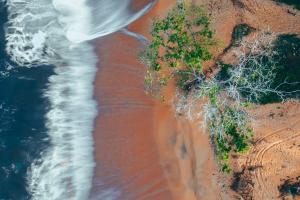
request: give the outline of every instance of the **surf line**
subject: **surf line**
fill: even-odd
[[[83,200],[89,198],[95,164],[93,156],[93,121],[98,114],[97,109],[97,103],[93,98],[93,83],[97,70],[98,59],[93,47],[88,41],[111,33],[120,30],[143,15],[154,5],[155,1],[148,4],[139,11],[132,13],[128,10],[131,0],[103,0],[99,1],[79,0],[64,0],[7,0],[8,16],[8,21],[6,29],[6,51],[13,61],[20,67],[41,67],[45,65],[53,65],[55,74],[50,77],[48,88],[44,92],[44,96],[49,100],[50,110],[46,115],[46,125],[50,146],[41,154],[41,158],[33,163],[28,173],[28,189],[34,200],[50,200],[66,199]]]

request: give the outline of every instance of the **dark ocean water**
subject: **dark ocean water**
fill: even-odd
[[[48,146],[45,124],[45,115],[49,108],[49,104],[43,96],[43,92],[47,87],[48,77],[53,74],[53,68],[50,66],[42,66],[30,68],[26,68],[21,66],[17,66],[9,60],[9,58],[5,52],[5,44],[4,29],[7,18],[7,12],[3,2],[0,1],[0,74],[0,163],[0,200],[23,200],[31,198],[26,189],[26,176],[30,166],[35,159],[38,159],[42,150]],[[9,63],[12,67],[8,67]]]

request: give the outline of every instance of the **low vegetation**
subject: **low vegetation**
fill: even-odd
[[[284,181],[278,188],[278,189],[280,193],[280,197],[283,199],[284,199],[289,196],[292,196],[293,199],[297,197],[300,197],[300,176],[299,176],[295,178],[291,178],[284,180]]]
[[[241,171],[233,173],[233,179],[232,183],[230,187],[233,191],[237,192],[242,198],[244,200],[253,200],[253,195],[254,183],[252,179],[252,173],[250,170],[243,168]]]
[[[150,70],[147,75],[146,81],[147,85],[151,88],[153,84],[166,85],[171,76],[176,78],[179,86],[184,89],[187,89],[191,86],[201,82],[203,75],[202,67],[204,62],[212,59],[212,55],[209,50],[215,43],[213,39],[213,32],[209,29],[210,19],[201,7],[179,3],[176,7],[169,12],[166,18],[154,21],[152,30],[151,32],[153,40],[141,57],[144,62],[150,66]],[[154,70],[155,75],[151,74]]]
[[[221,166],[221,170],[225,172],[230,172],[231,170],[229,163],[230,153],[242,153],[249,149],[248,139],[252,136],[252,130],[247,124],[247,115],[245,111],[235,106],[234,106],[229,103],[225,104],[216,97],[212,97],[218,99],[211,104],[207,104],[206,107],[205,106],[208,125],[212,140],[216,147],[216,152],[220,162]]]
[[[261,103],[262,99],[266,100],[266,96],[271,94],[283,100],[294,91],[285,92],[279,89],[285,85],[294,85],[287,78],[279,82],[275,82],[278,72],[280,51],[274,51],[276,44],[275,40],[277,36],[274,34],[265,32],[257,35],[256,40],[251,42],[244,41],[242,37],[255,30],[245,25],[239,26],[234,32],[233,38],[238,42],[233,47],[237,60],[236,64],[227,64],[213,60],[212,49],[218,44],[214,38],[214,33],[210,28],[210,17],[206,13],[202,7],[182,3],[178,3],[176,7],[170,11],[168,15],[163,19],[154,21],[151,33],[153,40],[141,56],[143,62],[149,66],[145,81],[148,89],[159,88],[167,85],[169,80],[175,79],[183,97],[192,96],[193,99],[204,102],[202,107],[205,126],[210,133],[220,165],[222,171],[227,172],[231,172],[230,161],[230,157],[232,153],[244,153],[249,147],[249,140],[253,134],[249,116],[247,110],[252,103]],[[216,62],[219,67],[220,71],[214,75],[205,73],[203,66],[208,61],[212,61]],[[193,112],[200,112],[198,109]]]
[[[233,30],[232,37],[232,45],[238,45],[238,43],[240,43],[244,37],[248,35],[255,30],[255,29],[251,27],[247,24],[240,24],[236,26],[235,26]]]

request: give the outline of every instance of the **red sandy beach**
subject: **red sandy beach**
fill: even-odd
[[[202,196],[212,200],[217,192],[214,188],[212,174],[216,168],[211,158],[212,154],[207,137],[202,134],[197,134],[189,124],[175,119],[175,115],[170,102],[163,103],[146,94],[144,88],[144,78],[146,67],[139,62],[138,55],[145,45],[133,37],[119,32],[100,39],[96,41],[99,63],[97,76],[95,82],[95,97],[99,105],[99,115],[96,120],[94,136],[95,144],[95,155],[96,165],[92,191],[92,199],[103,199],[140,200],[144,199],[163,200],[188,200],[197,199]],[[176,3],[172,0],[164,0],[158,2],[151,11],[130,26],[129,30],[143,35],[149,38],[149,33],[152,19],[166,14],[168,10]],[[109,198],[112,193],[117,195],[113,198]],[[202,152],[196,155],[194,151]],[[201,178],[203,185],[199,184]],[[197,148],[193,143],[197,142]]]
[[[164,175],[158,160],[158,151],[155,144],[154,127],[155,122],[154,115],[155,102],[145,94],[143,85],[144,67],[140,64],[136,58],[139,50],[141,50],[141,44],[133,38],[120,33],[117,33],[99,40],[99,47],[98,51],[100,56],[101,64],[96,80],[96,97],[99,103],[99,116],[96,121],[95,138],[95,157],[97,162],[95,184],[94,190],[99,191],[107,189],[111,187],[121,191],[122,195],[117,199],[142,199],[151,191],[155,192],[159,190],[163,189],[159,195],[163,199],[170,199],[170,195]],[[102,183],[98,183],[99,179]]]
[[[95,171],[94,186],[92,192],[93,196],[99,197],[99,193],[103,193],[110,189],[115,189],[120,195],[115,199],[172,199],[167,180],[159,161],[159,154],[155,138],[155,124],[157,121],[155,118],[155,106],[156,102],[144,92],[144,78],[145,67],[138,61],[138,54],[143,48],[142,44],[134,38],[121,33],[115,33],[97,41],[97,52],[100,60],[98,73],[95,82],[95,96],[99,105],[99,115],[97,119],[94,136],[95,140],[95,158],[97,165]]]

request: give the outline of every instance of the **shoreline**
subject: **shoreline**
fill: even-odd
[[[98,102],[99,106],[99,115],[96,120],[94,135],[95,145],[95,151],[94,156],[97,164],[95,170],[91,199],[139,199],[152,198],[165,200],[168,199],[173,199],[163,170],[159,163],[159,155],[154,134],[154,125],[156,122],[154,119],[155,100],[145,94],[143,79],[146,68],[138,60],[138,53],[142,50],[143,46],[136,38],[118,32],[97,40],[96,43],[100,62],[98,66],[98,70],[95,82],[95,98]],[[146,15],[148,15],[156,8],[152,8]],[[138,20],[143,20],[145,16]]]

